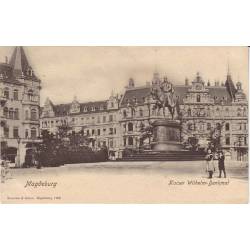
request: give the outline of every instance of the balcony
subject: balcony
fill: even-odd
[[[23,102],[22,100],[23,104],[30,105],[39,105],[39,96],[33,96],[27,97],[28,96],[24,97]]]

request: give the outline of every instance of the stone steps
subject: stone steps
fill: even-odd
[[[186,151],[176,151],[162,152],[158,151],[154,152],[155,151],[148,151],[150,152],[146,152],[136,153],[122,158],[121,161],[198,161],[205,160],[205,153]]]

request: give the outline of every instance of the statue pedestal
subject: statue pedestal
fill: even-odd
[[[152,149],[156,151],[177,151],[181,150],[180,135],[180,121],[176,120],[173,120],[163,119],[161,120],[157,120],[152,124],[153,128],[153,136]]]

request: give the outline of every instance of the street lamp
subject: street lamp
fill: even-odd
[[[20,145],[21,139],[18,135],[17,139],[18,147],[17,163],[17,167],[21,168],[19,167],[21,167],[20,160]]]

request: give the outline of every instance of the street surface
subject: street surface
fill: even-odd
[[[35,168],[25,169],[12,169],[10,174],[1,186],[2,201],[8,203],[186,203],[246,203],[248,200],[248,170],[246,163],[236,162],[226,162],[227,178],[218,178],[218,170],[214,173],[214,177],[211,182],[207,177],[205,170],[205,162],[114,162],[92,163],[65,165],[60,167],[36,169]]]

